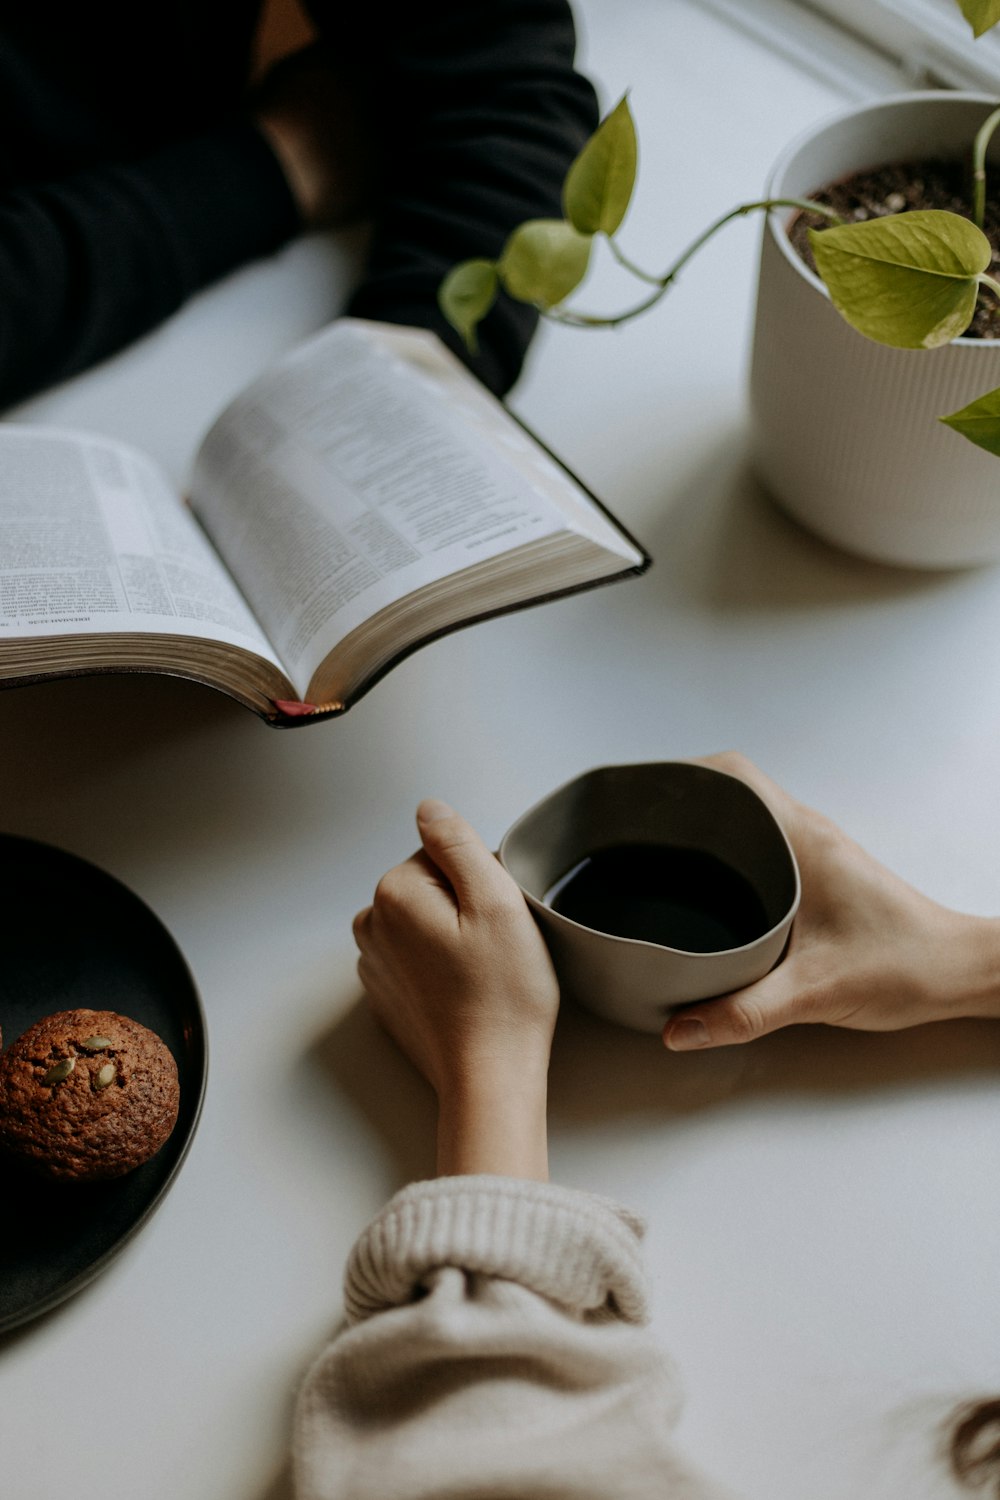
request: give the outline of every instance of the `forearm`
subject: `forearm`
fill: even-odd
[[[703,1500],[714,1492],[685,1466],[671,1438],[679,1406],[676,1379],[643,1326],[646,1314],[637,1220],[603,1200],[555,1186],[491,1177],[463,1177],[414,1184],[395,1197],[361,1237],[349,1262],[344,1286],[349,1327],[323,1352],[301,1391],[295,1422],[296,1494],[303,1500],[392,1495],[400,1500],[426,1500],[446,1493],[455,1500],[491,1495],[586,1497],[613,1495],[619,1500]]]
[[[152,328],[197,290],[247,260],[276,248],[298,227],[295,207],[272,151],[252,127],[238,122],[169,146],[137,162],[105,165],[55,181],[17,188],[0,197],[0,405],[9,405],[110,355]]]
[[[526,218],[561,216],[561,187],[567,169],[597,122],[595,91],[573,68],[574,28],[566,0],[492,0],[473,6],[454,0],[433,0],[418,8],[389,0],[381,5],[352,6],[347,20],[330,8],[330,40],[343,42],[367,78],[369,116],[375,123],[381,168],[374,236],[366,275],[349,308],[356,315],[428,327],[437,332],[498,393],[515,379],[537,318],[533,310],[503,297],[480,329],[481,354],[474,360],[437,309],[437,287],[450,266],[467,257],[498,255],[509,232]],[[316,17],[323,19],[324,5],[315,5]]]

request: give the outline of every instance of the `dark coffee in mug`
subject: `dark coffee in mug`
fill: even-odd
[[[581,860],[545,893],[545,904],[565,917],[588,928],[614,936],[635,939],[693,953],[713,953],[744,946],[767,932],[772,925],[756,890],[744,876],[716,856],[697,849],[643,843],[605,847]]]

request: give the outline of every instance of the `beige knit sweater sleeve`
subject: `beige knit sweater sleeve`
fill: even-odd
[[[294,1454],[298,1500],[599,1500],[704,1500],[719,1494],[682,1462],[670,1440],[679,1402],[676,1380],[645,1330],[646,1303],[639,1249],[641,1225],[631,1214],[595,1196],[546,1184],[487,1176],[444,1178],[412,1185],[396,1195],[362,1235],[349,1258],[345,1285],[347,1328],[327,1346],[306,1379],[297,1407]]]

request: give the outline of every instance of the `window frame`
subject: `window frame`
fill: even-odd
[[[976,40],[953,0],[796,0],[799,5],[855,34],[901,64],[907,77],[911,82],[1000,92],[1000,27]]]

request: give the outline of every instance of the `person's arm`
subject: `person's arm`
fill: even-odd
[[[374,901],[355,921],[362,978],[375,1014],[438,1093],[438,1179],[414,1184],[397,1194],[357,1241],[346,1271],[347,1328],[325,1348],[306,1380],[297,1405],[294,1447],[298,1500],[467,1500],[485,1496],[547,1497],[551,1500],[697,1500],[712,1493],[677,1456],[670,1435],[678,1409],[677,1383],[644,1329],[646,1306],[637,1219],[603,1199],[545,1182],[545,1078],[559,993],[547,952],[520,892],[468,824],[440,803],[424,802],[417,817],[423,849],[380,882]]]
[[[677,1011],[664,1028],[664,1042],[674,1051],[745,1042],[792,1023],[823,1023],[861,1030],[893,1030],[927,1022],[965,1017],[1000,1017],[1000,920],[969,916],[938,905],[889,871],[825,817],[794,799],[743,756],[730,752],[701,762],[746,780],[771,808],[790,841],[800,868],[802,897],[786,958],[761,981],[727,996]]]
[[[339,57],[361,78],[379,166],[373,242],[365,277],[347,309],[352,315],[431,328],[497,393],[505,392],[516,378],[537,319],[533,309],[504,297],[479,327],[480,354],[473,358],[437,308],[437,290],[446,272],[463,258],[498,255],[510,230],[528,218],[561,217],[561,187],[570,163],[598,122],[593,87],[574,68],[575,29],[567,0],[426,0],[418,5],[400,0],[343,5],[313,0],[311,11]]]
[[[106,157],[90,161],[85,147],[74,170],[60,170],[59,162],[14,174],[0,192],[0,407],[11,404],[99,362],[152,329],[198,291],[245,263],[274,252],[302,228],[338,226],[358,219],[369,205],[371,164],[355,81],[319,45],[277,63],[241,105],[233,77],[219,77],[218,90],[227,112],[192,135],[181,108],[170,139],[171,120],[162,121],[162,144],[143,152],[130,148],[129,93],[111,97],[106,110],[112,125]],[[41,115],[72,161],[75,135],[82,127],[70,104],[51,123],[47,116],[64,101],[26,62],[20,92],[6,104],[13,120]],[[201,67],[238,69],[242,32],[215,34],[209,17],[209,49]],[[151,136],[150,120],[144,115],[134,123],[140,140]],[[161,81],[154,67],[150,88]]]
[[[300,215],[273,150],[252,123],[237,121],[164,147],[137,161],[100,165],[56,180],[10,188],[0,196],[0,403],[4,408],[107,357],[154,327],[196,291],[250,259],[273,251],[299,229]]]
[[[359,973],[375,1015],[436,1091],[439,1112],[437,1166],[440,1174],[496,1173],[545,1181],[547,1177],[547,1076],[552,1036],[559,1003],[558,985],[547,950],[519,890],[467,822],[443,804],[427,798],[417,811],[422,850],[381,879],[372,906],[357,915],[353,929],[360,950]]]
[[[684,1464],[670,1440],[679,1406],[678,1383],[644,1328],[645,1305],[636,1226],[626,1216],[598,1198],[553,1185],[498,1176],[444,1177],[398,1193],[358,1240],[348,1267],[344,1293],[350,1325],[327,1346],[308,1375],[295,1409],[294,1458],[297,1500],[476,1500],[484,1496],[541,1497],[551,1500],[699,1500],[711,1493]]]
[[[346,5],[320,0],[313,7],[326,44],[280,64],[240,117],[132,160],[112,161],[54,179],[10,187],[0,197],[0,409],[109,357],[154,327],[194,294],[225,274],[280,247],[301,228],[347,223],[365,208],[375,215],[368,271],[348,310],[355,315],[434,329],[497,392],[507,389],[518,372],[537,318],[531,309],[505,299],[482,327],[481,354],[473,361],[437,308],[437,287],[451,265],[470,255],[496,255],[510,229],[527,217],[559,214],[561,179],[597,120],[593,90],[573,69],[574,29],[566,0],[487,0],[471,7],[455,0]]]

